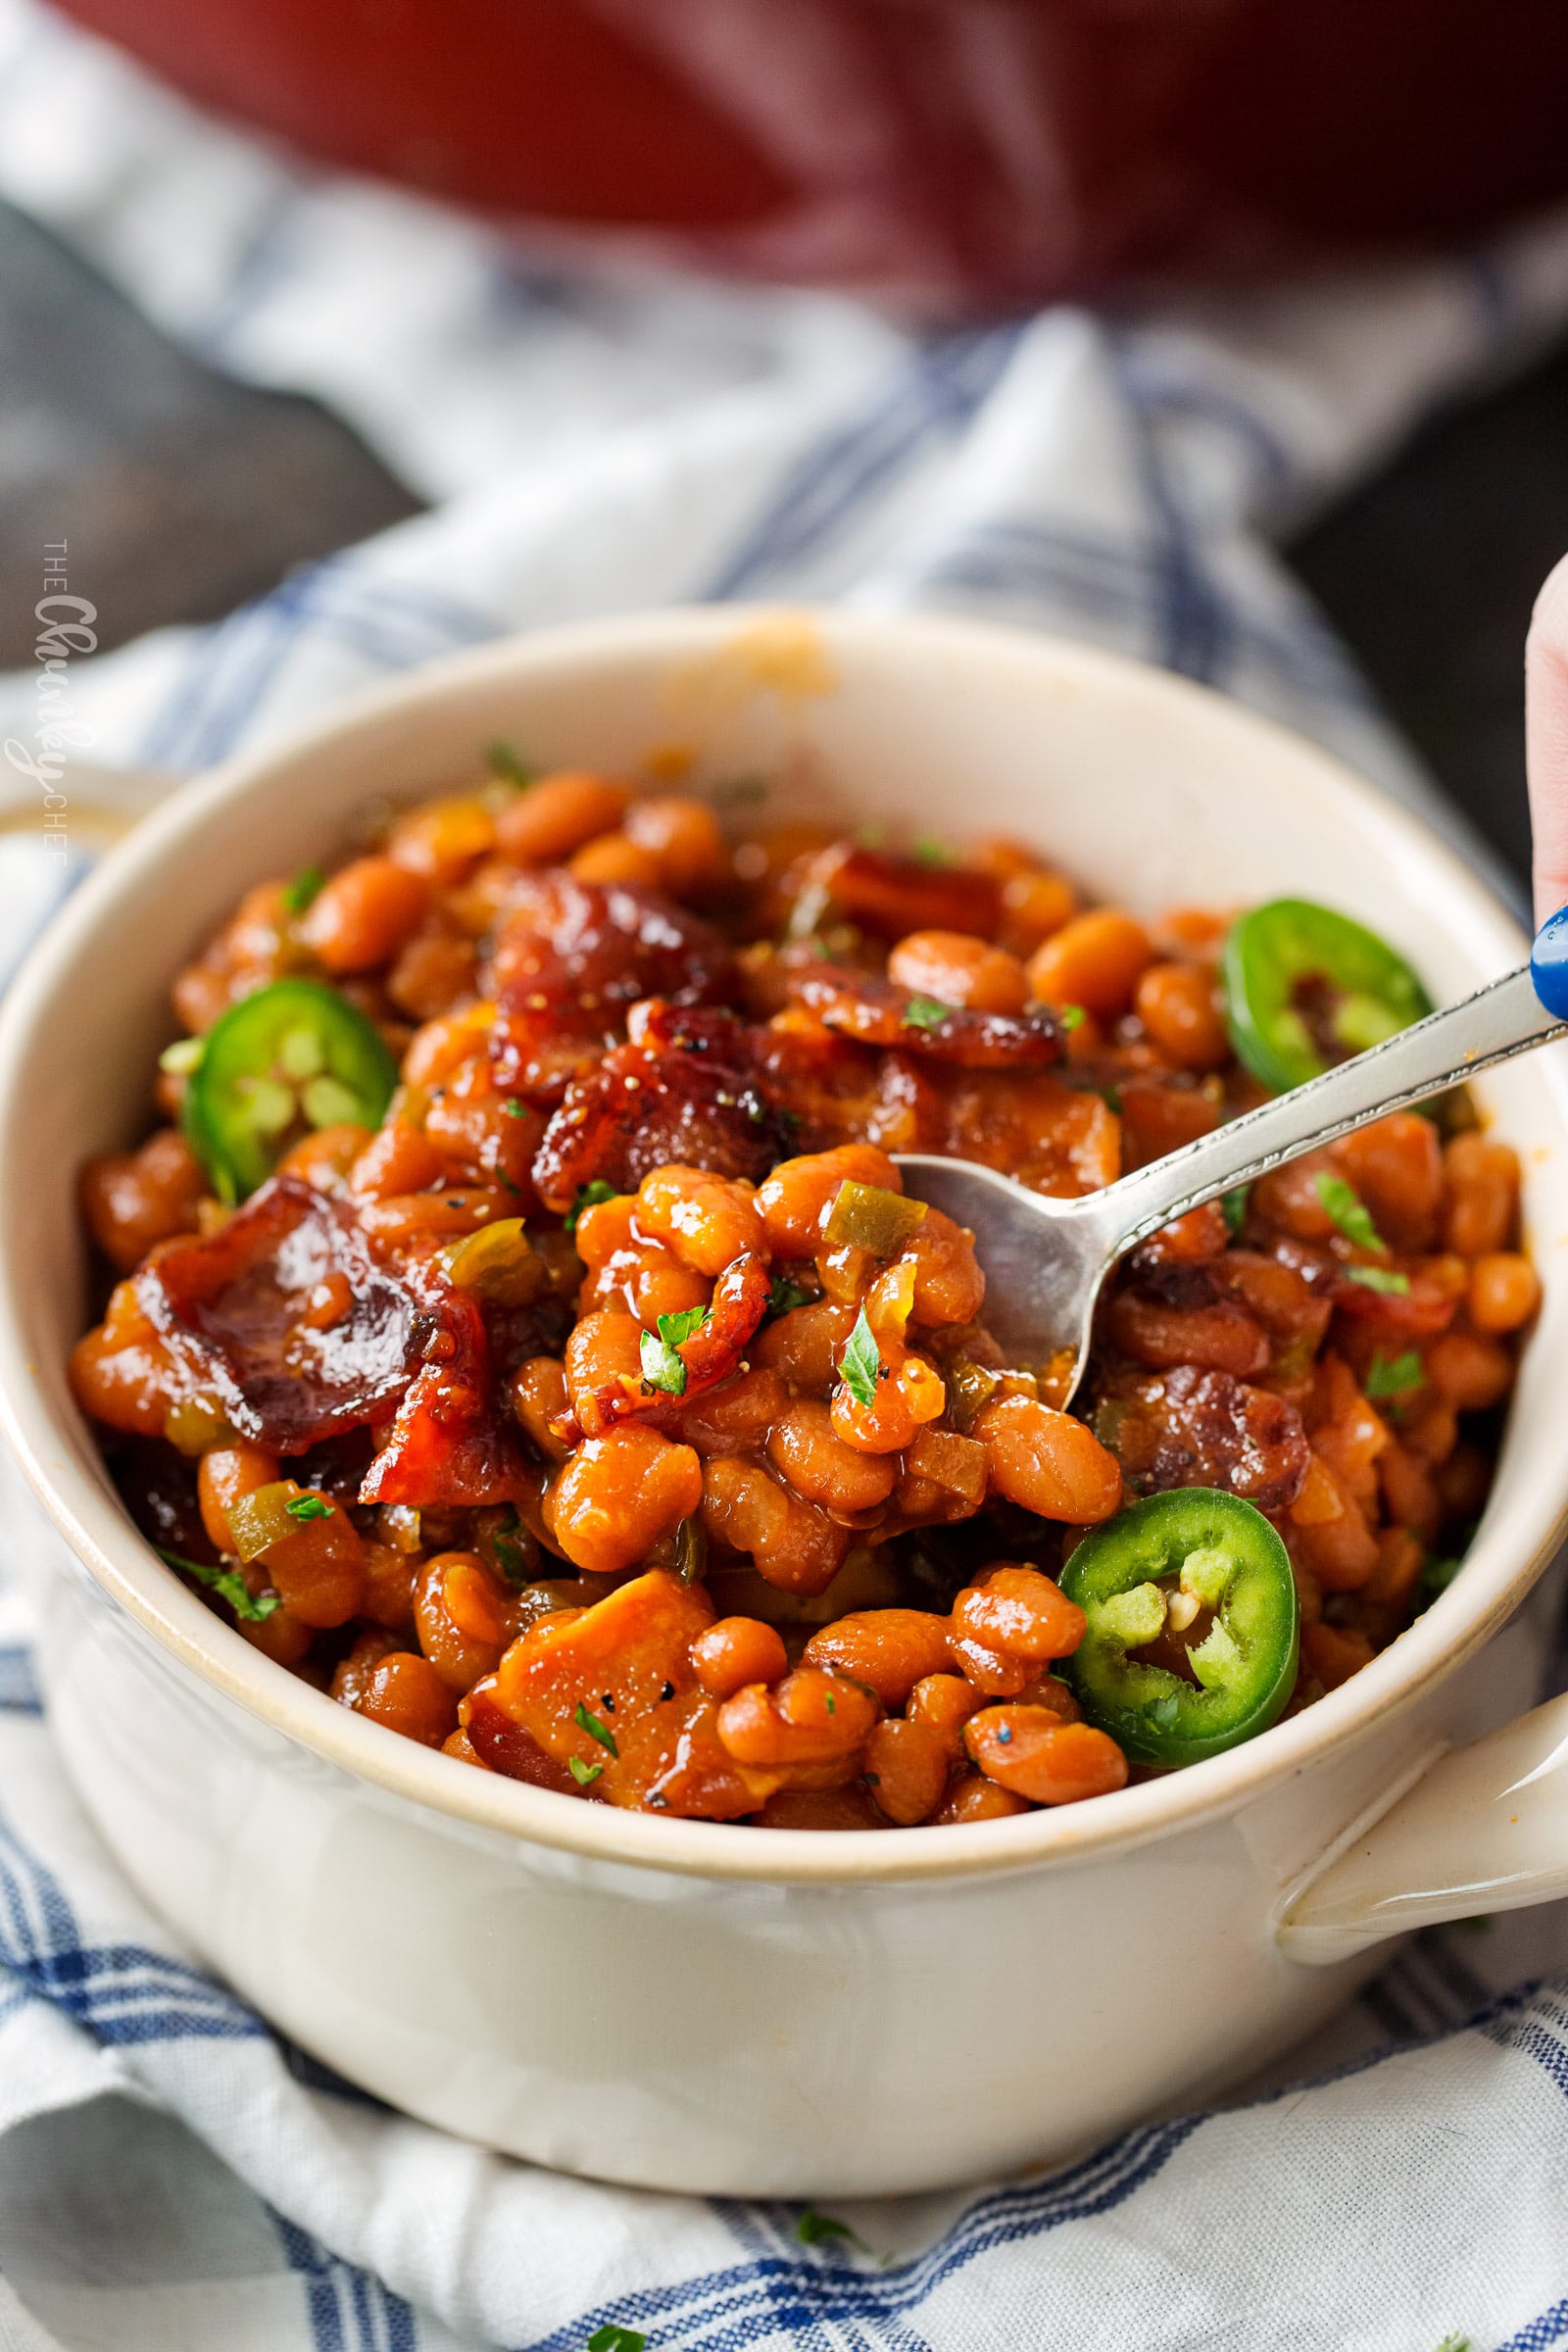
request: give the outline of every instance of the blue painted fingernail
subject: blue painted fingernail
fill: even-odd
[[[1531,975],[1538,996],[1545,1009],[1559,1019],[1568,1019],[1568,905],[1547,919],[1536,937],[1531,956]]]

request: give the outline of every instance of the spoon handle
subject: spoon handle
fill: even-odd
[[[1121,1180],[1098,1197],[1106,1253],[1119,1253],[1192,1208],[1380,1116],[1421,1102],[1507,1058],[1568,1033],[1568,1024],[1544,1006],[1528,967],[1521,967],[1452,1006],[1438,1011],[1380,1044]]]

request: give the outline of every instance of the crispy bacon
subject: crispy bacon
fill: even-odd
[[[1120,1121],[1097,1093],[1078,1091],[1050,1072],[1023,1075],[947,1070],[941,1072],[948,1103],[948,1126],[941,1149],[1002,1170],[1035,1191],[1065,1198],[1077,1197],[1113,1182],[1120,1171]]]
[[[495,1678],[489,1675],[476,1684],[466,1704],[466,1728],[470,1744],[485,1766],[493,1772],[564,1794],[592,1796],[592,1789],[580,1789],[564,1766],[546,1753],[530,1734],[504,1709],[494,1695]]]
[[[733,952],[713,928],[656,891],[631,886],[584,884],[564,870],[549,869],[522,877],[500,933],[493,957],[493,984],[500,1009],[490,1037],[498,1083],[545,1107],[559,1100],[568,1081],[621,1035],[628,1006],[656,995],[685,1005],[714,1002],[734,992]]]
[[[421,1350],[422,1363],[403,1397],[389,1438],[371,1463],[359,1494],[363,1502],[474,1507],[511,1499],[520,1477],[520,1453],[516,1440],[497,1419],[490,1353],[482,1312],[473,1295],[451,1284],[433,1259],[406,1266],[402,1278],[424,1313],[428,1334]]]
[[[1408,1287],[1404,1292],[1388,1292],[1354,1280],[1348,1268],[1340,1268],[1332,1293],[1335,1307],[1358,1324],[1388,1335],[1392,1346],[1441,1333],[1452,1322],[1460,1300],[1455,1292],[1416,1262],[1407,1260],[1390,1267],[1396,1280],[1402,1276]],[[1376,1274],[1385,1271],[1382,1262],[1373,1260],[1370,1270]]]
[[[926,929],[955,931],[991,938],[1000,926],[1003,889],[994,875],[958,865],[935,866],[916,859],[886,856],[859,845],[839,842],[824,852],[808,867],[807,888],[820,888],[859,927],[891,941]]]
[[[788,1106],[793,1119],[801,1121],[799,1132],[788,1148],[791,1152],[825,1148],[867,1135],[875,1121],[879,1102],[879,1067],[882,1056],[795,1014],[796,1027],[785,1023],[755,1032],[757,1063],[769,1098]]]
[[[1061,1060],[1064,1035],[1057,1013],[1042,1004],[1015,1015],[956,1006],[944,1007],[940,1020],[910,1017],[935,1004],[882,978],[845,965],[818,961],[788,973],[788,993],[828,1027],[867,1046],[921,1054],[968,1068],[1042,1069]]]
[[[1123,1283],[1106,1304],[1103,1315],[1104,1334],[1117,1350],[1155,1370],[1196,1363],[1244,1378],[1259,1376],[1268,1368],[1270,1350],[1263,1327],[1238,1298],[1225,1294],[1210,1266],[1200,1263],[1167,1263],[1145,1268],[1135,1280]]]
[[[292,1176],[277,1176],[264,1186],[212,1237],[180,1239],[144,1267],[135,1282],[142,1309],[199,1390],[215,1396],[236,1430],[280,1454],[293,1455],[383,1415],[402,1398],[435,1324],[421,1312],[406,1284],[374,1262],[363,1232],[344,1204]],[[311,1298],[333,1276],[346,1277],[349,1304],[323,1327],[307,1319]]]
[[[1409,1288],[1391,1292],[1351,1278],[1348,1261],[1328,1248],[1301,1241],[1294,1235],[1277,1231],[1271,1238],[1271,1255],[1294,1269],[1320,1298],[1325,1298],[1367,1336],[1377,1335],[1393,1348],[1435,1335],[1451,1324],[1459,1303],[1459,1295],[1419,1259],[1378,1260],[1363,1252],[1364,1260],[1376,1271],[1402,1275]]]
[[[1276,1395],[1215,1369],[1202,1370],[1189,1362],[1158,1379],[1126,1375],[1109,1381],[1094,1421],[1096,1432],[1117,1456],[1130,1486],[1140,1494],[1196,1486],[1213,1487],[1239,1494],[1266,1513],[1283,1511],[1298,1497],[1311,1454],[1298,1410]]]
[[[533,1183],[548,1206],[564,1214],[581,1186],[599,1178],[619,1191],[632,1191],[650,1171],[668,1162],[701,1166],[716,1174],[760,1181],[777,1159],[796,1147],[790,1125],[760,1082],[757,1056],[744,1024],[731,1012],[655,1003],[636,1008],[630,1038],[605,1054],[598,1066],[575,1079],[549,1123],[532,1166]]]
[[[716,1281],[709,1316],[699,1330],[675,1348],[688,1375],[681,1397],[647,1385],[627,1389],[615,1383],[579,1400],[574,1412],[556,1425],[557,1434],[569,1444],[600,1435],[619,1421],[632,1417],[651,1418],[658,1426],[670,1426],[688,1403],[731,1375],[739,1367],[745,1348],[766,1313],[770,1288],[768,1272],[760,1256],[748,1251],[730,1263]]]
[[[508,1499],[518,1471],[514,1443],[495,1418],[489,1348],[480,1307],[468,1294],[453,1288],[433,1261],[415,1262],[394,1273],[377,1263],[346,1205],[289,1175],[264,1185],[214,1237],[178,1242],[143,1269],[136,1283],[142,1306],[200,1392],[213,1396],[238,1432],[290,1458],[396,1415],[389,1440],[370,1464],[358,1494],[363,1501],[474,1505]],[[330,1276],[338,1276],[339,1312],[323,1326],[315,1305]]]

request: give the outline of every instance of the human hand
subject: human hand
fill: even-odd
[[[1568,560],[1567,556],[1556,564],[1538,597],[1526,648],[1527,764],[1533,835],[1533,871],[1536,925],[1568,903]]]

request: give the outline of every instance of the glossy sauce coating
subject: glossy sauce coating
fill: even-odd
[[[177,1014],[198,1038],[230,1003],[288,974],[336,984],[400,1056],[403,1082],[377,1133],[344,1124],[292,1138],[271,1180],[225,1213],[178,1127],[179,1070],[159,1075],[157,1130],[83,1173],[83,1218],[116,1281],[72,1368],[138,1524],[173,1558],[242,1571],[241,1636],[369,1718],[463,1761],[573,1798],[765,1827],[868,1828],[984,1820],[1112,1791],[1129,1769],[1057,1674],[1084,1630],[1054,1577],[1081,1532],[1164,1487],[1219,1486],[1263,1510],[1288,1544],[1304,1622],[1296,1707],[1358,1670],[1432,1593],[1486,1497],[1497,1421],[1541,1290],[1518,1235],[1519,1163],[1506,1143],[1457,1118],[1392,1117],[1170,1227],[1137,1251],[1106,1294],[1086,1387],[1069,1415],[992,1341],[971,1235],[907,1199],[892,1152],[955,1152],[1070,1197],[1179,1145],[1259,1099],[1231,1054],[1215,967],[1224,922],[1189,908],[1158,922],[1081,903],[1067,880],[1019,843],[893,847],[794,823],[728,843],[710,804],[569,770],[513,792],[492,784],[412,809],[307,898],[285,877],[257,886],[173,990]]]

